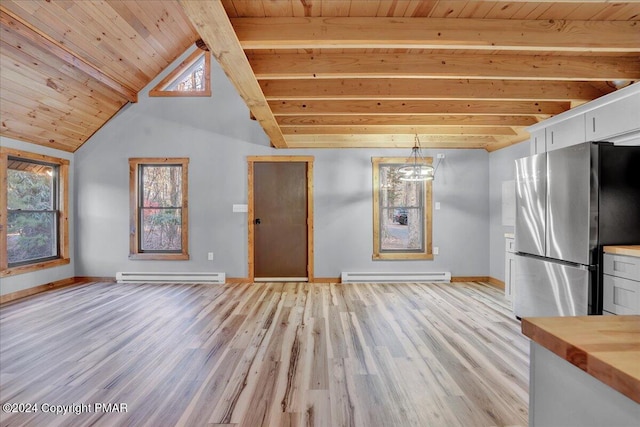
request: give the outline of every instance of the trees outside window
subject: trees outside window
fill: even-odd
[[[5,148],[0,151],[2,181],[6,183],[6,191],[3,189],[0,199],[1,230],[2,230],[0,249],[1,254],[0,269],[2,276],[17,274],[69,263],[68,250],[68,161],[61,159]]]
[[[400,179],[401,175],[397,170],[406,163],[406,158],[372,158],[373,172],[374,248],[373,259],[432,259],[431,240],[431,181],[404,181]],[[432,158],[426,158],[425,162],[430,163]]]
[[[131,199],[131,222],[130,259],[159,259],[172,260],[189,259],[188,250],[188,216],[187,193],[188,159],[182,158],[167,159],[130,159]]]

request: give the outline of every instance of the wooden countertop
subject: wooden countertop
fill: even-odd
[[[636,402],[640,403],[640,315],[632,316],[598,316],[522,318],[522,332],[532,340]]]
[[[640,245],[628,245],[624,246],[604,246],[603,249],[604,253],[608,253],[620,255],[625,255],[629,256],[640,257]]]

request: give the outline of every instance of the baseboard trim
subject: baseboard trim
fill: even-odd
[[[502,281],[498,279],[492,277],[488,277],[488,280],[486,280],[486,283],[498,289],[505,290],[505,283]]]
[[[451,282],[485,282],[489,280],[489,276],[455,276],[451,278]]]
[[[80,278],[73,277],[63,279],[56,281],[37,286],[14,292],[2,295],[0,295],[0,304],[4,304],[10,302],[48,291],[74,285],[79,285],[87,282],[83,280],[77,280]]]
[[[312,283],[341,283],[341,278],[339,277],[316,277],[311,280]]]
[[[115,282],[115,277],[77,276],[56,281],[26,289],[3,295],[0,295],[0,304],[4,304],[44,292],[65,287],[77,285],[81,285],[94,282]],[[484,282],[498,289],[504,290],[505,286],[504,282],[489,276],[455,276],[451,278],[451,282]],[[341,283],[340,277],[316,277],[309,282],[314,283]],[[226,283],[238,284],[241,283],[251,283],[250,278],[240,278],[226,277]]]

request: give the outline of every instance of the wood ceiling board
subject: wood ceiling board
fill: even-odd
[[[180,2],[193,24],[243,99],[270,139],[272,145],[278,148],[286,148],[286,142],[268,105],[247,59],[242,50],[224,9],[220,2],[203,2],[196,0],[181,0]]]
[[[82,142],[73,140],[57,132],[53,129],[46,129],[36,126],[28,124],[21,120],[15,120],[11,118],[3,119],[0,125],[0,135],[53,148],[69,152],[75,151]],[[22,135],[30,135],[28,140]]]
[[[102,108],[94,101],[93,106],[85,96],[77,96],[77,92],[60,85],[53,89],[53,84],[47,86],[47,83],[26,79],[23,75],[8,69],[4,69],[0,78],[3,87],[11,87],[20,94],[36,100],[47,105],[52,105],[59,109],[63,109],[70,113],[83,115],[86,119],[93,118],[94,123],[102,123],[110,118],[109,107],[105,106]],[[116,108],[112,108],[113,112],[118,110]]]
[[[322,115],[326,114],[343,115],[412,115],[416,114],[447,115],[459,114],[464,115],[474,114],[479,115],[494,115],[498,114],[509,115],[554,115],[562,113],[570,108],[570,102],[495,101],[463,101],[385,100],[281,100],[277,101],[269,101],[269,105],[274,115],[278,116],[295,115]]]
[[[401,148],[404,147],[411,148],[415,143],[415,135],[411,134],[381,135],[337,134],[333,135],[287,135],[286,138],[291,147],[298,147],[304,145],[327,147],[359,148],[370,147]],[[497,141],[492,137],[484,136],[459,136],[418,134],[422,149],[434,146],[441,146],[444,144],[467,144],[467,148],[484,148],[485,144],[490,144]]]
[[[2,65],[3,71],[12,70],[38,82],[46,82],[47,85],[55,90],[66,87],[77,92],[81,102],[90,101],[90,105],[98,106],[102,104],[119,107],[125,104],[128,100],[125,96],[80,71],[76,68],[45,53],[29,44],[18,41],[16,45],[9,45],[4,42],[11,42],[10,37],[6,37],[6,32],[1,43],[2,49],[1,56],[4,61]]]
[[[157,55],[161,57],[165,64],[164,68],[175,59],[175,53],[178,49],[174,46],[176,40],[184,40],[184,46],[182,46],[182,51],[186,50],[193,42],[197,38],[197,34],[186,17],[183,17],[182,22],[175,26],[176,29],[186,27],[191,35],[190,37],[183,34],[176,34],[175,30],[170,26],[160,27],[164,20],[163,17],[169,14],[163,6],[167,3],[160,3],[161,7],[151,8],[147,7],[143,9],[138,2],[125,2],[118,0],[108,2],[113,9],[133,28],[153,47]],[[159,30],[151,31],[156,28]]]
[[[44,121],[37,117],[35,118],[26,118],[13,110],[9,112],[5,111],[2,112],[2,120],[10,129],[13,122],[13,128],[16,129],[16,124],[38,130],[42,136],[55,135],[59,135],[63,141],[67,142],[71,145],[79,146],[81,144],[86,140],[88,136],[86,130],[80,131],[74,130],[64,126],[59,126],[55,123]]]
[[[62,22],[58,16],[50,10],[55,6],[45,6],[43,2],[37,2],[38,6],[37,14],[25,16],[19,13],[19,8],[13,7],[16,3],[20,5],[28,2],[23,2],[11,0],[2,3],[2,7],[9,9],[27,23],[65,47],[77,57],[81,57],[98,69],[115,80],[131,88],[135,91],[139,91],[144,86],[145,76],[134,66],[119,55],[113,47],[105,41],[97,41],[98,35],[91,39],[86,36],[87,32],[81,31],[70,31],[71,28],[84,28],[84,23],[71,24]]]
[[[413,135],[418,134],[445,135],[497,135],[512,136],[517,134],[512,127],[478,126],[397,126],[389,125],[377,126],[374,125],[370,126],[301,126],[295,127],[281,126],[284,136],[296,134],[300,135],[319,134],[384,134],[409,134]]]
[[[266,54],[252,53],[247,55],[257,79],[375,78],[408,78],[499,79],[573,81],[606,80],[640,80],[640,57],[592,56],[561,56],[486,54],[449,55],[441,54],[426,55],[412,54],[323,54]]]
[[[376,125],[397,126],[424,126],[429,125],[440,126],[529,126],[539,122],[539,118],[531,116],[497,115],[493,116],[459,115],[446,115],[442,116],[432,115],[404,115],[400,116],[378,115],[358,115],[354,116],[336,115],[323,115],[319,116],[277,116],[278,123],[282,126],[368,126]]]
[[[3,92],[0,98],[0,105],[9,102],[12,104],[10,109],[2,109],[2,113],[4,117],[5,111],[10,111],[10,114],[15,115],[28,124],[33,124],[37,123],[48,124],[55,128],[67,129],[77,133],[86,133],[87,127],[77,123],[74,123],[68,120],[66,115],[60,115],[50,110],[29,108],[30,107],[19,104],[12,99],[12,94],[5,96],[6,91]]]
[[[75,1],[63,2],[4,0],[1,7],[9,11],[31,26],[66,48],[66,49],[120,83],[136,92],[140,90],[172,61],[180,55],[197,38],[197,34],[175,1],[148,1],[128,2],[128,6],[137,10],[140,15],[140,21],[144,20],[146,25],[129,26],[130,19],[126,19],[118,14],[118,10],[111,6],[112,2],[95,2]],[[160,50],[157,43],[149,42],[151,38],[162,40],[164,46]],[[150,16],[158,17],[152,25]]]
[[[397,48],[505,50],[607,52],[640,52],[640,30],[634,22],[624,21],[511,20],[483,19],[422,18],[232,18],[231,21],[243,49],[306,48]]]
[[[300,79],[296,80],[260,80],[260,86],[267,100],[300,99],[391,99],[472,100],[581,101],[590,101],[612,91],[612,88],[596,87],[588,82],[526,81],[497,80],[435,79]]]
[[[58,98],[50,97],[30,88],[4,80],[4,77],[0,77],[0,82],[2,85],[1,97],[3,102],[0,111],[11,111],[14,105],[21,105],[36,111],[42,111],[61,116],[60,121],[72,124],[79,124],[86,129],[90,129],[102,120],[96,119],[95,111],[91,112],[77,108],[72,108],[66,103],[62,101]]]
[[[79,58],[74,54],[45,35],[39,32],[5,10],[0,8],[0,22],[3,39],[6,43],[10,43],[9,40],[19,40],[23,43],[29,44],[58,58],[81,71],[122,95],[128,100],[132,102],[137,102],[137,95],[136,91],[114,79],[92,65]],[[20,48],[24,48],[21,43]]]

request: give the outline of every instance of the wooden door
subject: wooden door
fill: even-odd
[[[308,200],[307,162],[253,162],[253,220],[251,226],[253,230],[253,279],[258,280],[262,279],[283,280],[303,280],[309,278],[308,239]]]

